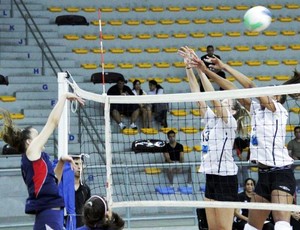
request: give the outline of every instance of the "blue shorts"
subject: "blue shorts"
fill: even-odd
[[[52,229],[55,230],[63,230],[63,209],[59,210],[47,209],[36,214],[34,228],[32,229],[37,230],[46,230],[46,225]]]

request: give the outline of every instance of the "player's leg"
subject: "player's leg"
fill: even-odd
[[[215,220],[217,224],[217,229],[226,230],[230,230],[232,229],[234,213],[234,209],[224,208],[217,208],[219,209],[215,209]]]

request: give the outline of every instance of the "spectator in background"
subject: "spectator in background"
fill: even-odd
[[[294,132],[295,138],[288,142],[288,151],[290,156],[295,160],[300,160],[300,126],[297,126],[294,128]]]
[[[140,104],[140,110],[142,117],[143,128],[151,128],[152,114],[152,105],[150,104]],[[147,93],[143,90],[141,88],[141,82],[138,80],[134,80],[133,85],[133,87],[132,92],[136,95],[147,95]]]
[[[203,61],[207,68],[214,72],[223,78],[226,78],[226,76],[225,72],[219,69],[215,69],[213,66],[213,64],[207,59],[214,57],[218,57],[216,58],[220,59],[222,58],[218,55],[214,54],[214,46],[212,45],[208,45],[206,52],[208,53],[202,56],[201,55],[201,60]],[[204,89],[201,83],[200,86],[200,91],[203,92],[204,92]],[[224,90],[221,88],[220,86],[220,90]]]
[[[180,162],[178,163],[183,163],[184,161],[184,156],[183,145],[177,142],[176,140],[176,136],[175,131],[172,130],[168,131],[167,136],[169,141],[165,146],[163,151],[166,164],[167,163],[171,163],[169,164]],[[184,171],[180,168],[172,168],[174,167],[167,169],[167,177],[172,188],[173,186],[173,181],[174,173],[180,173]],[[188,172],[188,176],[187,183],[190,184],[192,180],[191,179],[191,169],[189,168]]]
[[[152,105],[152,110],[155,114],[155,120],[159,122],[164,127],[168,127],[167,120],[168,103],[156,103]],[[149,83],[149,90],[150,88],[149,95],[164,94],[164,90],[162,86],[158,84],[155,80],[150,80]]]
[[[134,129],[138,129],[135,123],[137,119],[140,112],[138,104],[111,104],[111,114],[114,120],[116,121],[120,128],[122,130],[126,128],[126,125],[122,122],[121,115],[122,114],[126,116],[130,116],[131,117],[131,121],[130,128]],[[117,84],[114,85],[108,90],[107,95],[124,95],[122,96],[134,95],[134,94],[130,88],[126,85],[125,86],[125,82],[123,78],[120,78],[117,83]]]
[[[108,213],[108,207],[106,201],[103,197],[95,195],[94,195],[84,204],[83,211],[83,221],[85,225],[82,227],[76,229],[81,230],[119,230],[123,229],[124,226],[124,222],[122,218],[117,214],[112,212],[111,217]]]
[[[75,195],[75,202],[76,222],[76,226],[77,228],[83,226],[82,215],[83,207],[85,203],[91,196],[91,194],[89,186],[82,181],[83,163],[83,154],[81,154],[76,156],[73,155],[72,157],[76,166],[77,166],[75,171],[74,169],[74,175]]]

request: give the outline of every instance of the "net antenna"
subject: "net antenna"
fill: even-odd
[[[98,10],[99,32],[99,36],[100,48],[100,58],[101,56],[100,62],[102,69],[102,80],[103,94],[107,93],[106,92],[105,83],[104,70],[105,72],[104,58],[103,41],[102,29],[101,12],[100,7]]]

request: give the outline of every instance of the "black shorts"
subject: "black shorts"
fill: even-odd
[[[236,175],[228,176],[222,176],[216,175],[206,174],[206,180],[205,197],[209,199],[212,199],[218,201],[238,201],[238,180]]]
[[[258,181],[255,187],[255,193],[258,195],[263,197],[269,201],[271,201],[271,192],[274,190],[278,190],[283,191],[293,196],[295,192],[296,187],[296,183],[293,170],[290,168],[281,167],[283,168],[278,168],[260,169],[259,167],[258,177]]]
[[[111,113],[113,110],[117,110],[120,114],[122,114],[126,116],[131,116],[132,113],[136,110],[140,108],[141,107],[137,104],[112,104],[110,109]]]

